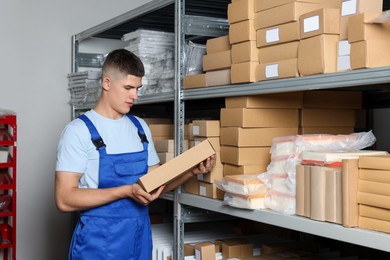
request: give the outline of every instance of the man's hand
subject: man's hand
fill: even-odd
[[[139,184],[135,183],[136,184],[131,185],[131,189],[132,189],[130,197],[134,200],[141,204],[145,206],[149,204],[160,196],[161,193],[164,188],[164,186],[162,186],[157,189],[151,193],[147,193]]]
[[[215,166],[216,164],[216,155],[212,155],[212,156],[208,158],[191,169],[191,171],[193,175],[209,173]]]

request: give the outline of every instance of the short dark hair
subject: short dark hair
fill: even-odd
[[[139,57],[130,51],[123,49],[117,49],[110,52],[105,59],[102,69],[102,75],[104,76],[109,69],[113,69],[117,70],[122,73],[127,75],[131,75],[139,77],[143,77],[145,73],[144,66],[142,62]]]

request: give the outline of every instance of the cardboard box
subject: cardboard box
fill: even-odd
[[[199,184],[199,195],[202,196],[214,199],[223,200],[224,198],[224,192],[218,189],[216,185],[212,183],[202,182],[198,182]]]
[[[279,44],[271,46],[260,48],[259,52],[259,56],[258,60],[262,63],[268,63],[298,58],[298,51],[299,41],[294,41],[292,42]]]
[[[242,147],[240,148],[232,146],[221,146],[221,162],[234,165],[241,165],[262,164],[270,164],[270,147]]]
[[[253,244],[248,241],[244,239],[233,239],[231,240],[224,240],[222,244],[222,253],[223,259],[234,258],[241,258],[253,256]]]
[[[254,10],[254,0],[246,0],[244,1],[236,1],[229,4],[228,5],[228,11],[227,15],[229,24],[237,23],[238,22],[253,19],[255,11]]]
[[[172,139],[174,134],[174,128],[173,124],[150,124],[149,126],[151,133],[153,137],[166,137],[166,139]]]
[[[182,187],[184,191],[185,192],[197,195],[199,195],[199,183],[196,176],[192,176],[192,177],[188,179],[185,183],[183,183]]]
[[[231,72],[230,68],[228,69],[212,71],[207,71],[206,74],[206,86],[208,87],[226,85],[230,85],[231,83]]]
[[[371,23],[369,22],[381,15],[381,13],[362,13],[364,14],[359,14],[349,17],[348,22],[348,41],[351,43],[368,40],[373,40],[390,41],[390,23]]]
[[[350,134],[355,132],[354,127],[339,127],[335,126],[337,127],[299,127],[298,132],[298,134],[302,135],[309,134],[330,134],[334,135],[343,134]]]
[[[297,63],[298,59],[294,58],[296,59],[292,59],[274,62],[273,63],[269,63],[259,64],[257,72],[260,81],[265,80],[279,79],[284,78],[299,77],[299,75]]]
[[[329,73],[337,72],[337,50],[339,39],[339,35],[321,35],[305,39],[300,42],[298,53],[298,67],[299,73],[303,76],[316,74]]]
[[[371,193],[361,192],[358,191],[357,196],[357,200],[358,204],[362,204],[370,206],[380,207],[381,208],[390,209],[390,197],[388,196],[375,194]]]
[[[205,137],[215,137],[220,136],[220,121],[218,120],[193,120],[192,125],[192,133],[194,137],[198,136]]]
[[[369,193],[387,196],[390,196],[390,183],[372,182],[374,181],[359,180],[358,183],[358,191],[361,192]]]
[[[164,164],[168,161],[172,160],[175,157],[173,152],[157,152],[158,157],[160,161],[160,164]]]
[[[233,64],[237,63],[248,62],[258,62],[259,60],[259,49],[257,48],[257,44],[255,40],[253,41],[247,41],[239,43],[233,44],[232,47],[232,62]]]
[[[287,42],[298,41],[300,38],[300,34],[299,29],[300,31],[299,21],[295,21],[289,23],[278,25],[271,27],[256,30],[256,37],[257,47],[263,47]]]
[[[314,166],[305,166],[304,186],[304,216],[310,218],[311,214],[311,192],[311,168]]]
[[[224,176],[235,175],[240,175],[259,174],[265,172],[266,172],[268,164],[262,164],[246,165],[242,165],[238,166],[225,163],[224,165],[223,163],[223,172]]]
[[[303,92],[289,92],[287,93],[278,93],[246,96],[228,97],[225,98],[225,107],[228,108],[295,108],[297,109],[302,108],[303,98]]]
[[[362,91],[341,91],[335,90],[337,91],[327,90],[316,90],[314,91],[307,91],[303,92],[303,108],[316,108],[331,109],[329,108],[336,109],[362,109]]]
[[[196,243],[187,243],[185,244],[184,245],[184,256],[194,256],[195,258],[195,251]]]
[[[305,203],[305,168],[308,169],[310,168],[307,166],[302,165],[298,164],[296,167],[296,207],[295,214],[297,215],[304,216]],[[310,172],[307,173],[310,174]]]
[[[369,40],[365,41],[355,42],[351,44],[351,69],[370,68],[381,67],[386,66],[390,66],[390,51],[389,40]],[[390,30],[388,34],[390,35]]]
[[[230,68],[231,64],[231,50],[226,50],[228,51],[223,51],[204,55],[203,58],[203,70],[207,72],[207,71],[218,70],[226,69]]]
[[[340,35],[340,9],[332,8],[323,8],[321,9],[312,11],[301,15],[299,19],[300,23],[300,35],[301,39],[303,39],[323,34],[333,34]]]
[[[142,119],[149,125],[154,124],[168,124],[172,123],[172,120],[169,118],[147,118],[143,117]]]
[[[221,130],[221,144],[239,147],[245,147],[268,146],[272,145],[273,138],[281,136],[289,136],[298,134],[298,128],[270,128],[266,127],[258,128],[252,128],[230,127],[222,127]]]
[[[231,44],[248,41],[255,41],[256,39],[256,31],[254,25],[254,20],[246,20],[244,21],[239,22],[232,24],[230,24],[229,29],[229,40]]]
[[[227,35],[218,37],[214,38],[211,38],[206,41],[206,52],[207,54],[211,54],[221,52],[227,51],[231,49],[231,46],[229,40],[229,36]]]
[[[174,153],[174,144],[175,144],[173,139],[167,139],[163,140],[159,140],[154,142],[154,144],[156,152],[165,153]],[[184,140],[183,142],[184,150],[187,150],[188,148],[188,140]]]
[[[221,115],[220,119],[222,127],[232,126],[243,127],[298,127],[298,109],[256,109],[234,108],[221,108]]]
[[[200,243],[196,244],[195,249],[195,256],[196,260],[204,260],[215,259],[215,247],[213,243],[209,242],[202,242],[204,243]]]
[[[202,174],[198,174],[197,177],[198,181],[200,181],[208,183],[214,183],[215,180],[221,180],[223,177],[223,167],[214,167],[212,171],[210,173]]]
[[[372,169],[379,170],[390,171],[390,156],[363,156],[359,158],[359,169],[363,168],[366,169]],[[384,174],[385,173],[379,172],[378,173],[380,174]],[[371,179],[366,179],[369,180]]]
[[[184,89],[200,88],[205,87],[207,86],[206,81],[206,74],[204,73],[202,74],[197,74],[184,76],[183,81],[183,85]]]
[[[309,126],[347,126],[354,127],[356,120],[356,115],[355,110],[349,109],[301,109],[300,112],[300,125],[304,127]]]
[[[381,13],[383,9],[383,0],[343,0],[342,4],[341,13],[342,16],[349,16],[358,14],[363,13]]]
[[[325,190],[326,188],[325,209],[326,207],[325,215],[325,219],[329,222],[341,224],[342,222],[342,173],[340,169],[332,170],[326,171],[326,185]]]
[[[246,83],[255,82],[259,81],[259,77],[256,73],[256,69],[259,64],[257,63],[259,62],[244,62],[242,63],[232,64],[231,69],[231,81],[233,84],[240,83]]]
[[[363,180],[375,182],[390,183],[390,171],[388,170],[382,170],[370,169],[360,168],[359,171],[359,180]],[[360,157],[360,159],[362,158],[364,157]]]
[[[351,69],[350,55],[345,55],[347,56],[338,56],[337,65],[337,70],[338,72],[347,71]]]
[[[146,174],[139,179],[138,182],[145,191],[150,192],[161,186],[172,181],[193,167],[206,159],[216,153],[213,148],[209,142],[206,139],[205,141],[197,145],[177,156],[175,158],[160,166],[154,170]]]
[[[348,24],[349,16],[341,16],[340,19],[340,40],[348,40]]]
[[[207,139],[213,147],[216,152],[219,152],[220,150],[221,145],[220,142],[220,137],[218,136],[214,137],[195,137],[194,140],[194,145],[196,145],[202,142]]]
[[[279,6],[269,9],[261,11],[255,13],[254,23],[254,27],[256,30],[287,23],[295,21],[298,21],[300,16],[308,12],[313,11],[322,7],[321,5],[313,3],[294,2]]]
[[[358,215],[359,217],[357,198],[357,185],[359,176],[358,169],[358,159],[346,159],[348,160],[343,160],[342,165],[342,225],[345,227],[354,227],[358,226]]]
[[[331,170],[331,168],[324,167],[318,166],[312,166],[310,169],[311,191],[310,218],[315,220],[322,221],[326,221],[326,192],[327,194],[326,187],[326,170]]]
[[[383,232],[390,233],[390,222],[387,221],[370,218],[359,216],[359,227]]]
[[[369,206],[361,204],[360,206],[359,204],[359,215],[363,217],[372,218],[380,220],[389,221],[390,223],[390,210],[376,207]]]
[[[341,9],[341,0],[275,0],[271,1],[267,0],[257,0],[255,3],[255,12],[258,12],[264,10],[291,3],[296,2],[312,3],[319,4],[323,7],[337,8]]]

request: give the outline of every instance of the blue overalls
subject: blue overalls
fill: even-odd
[[[94,208],[81,212],[80,217],[74,232],[68,258],[71,260],[108,260],[112,259],[119,260],[147,260],[151,259],[152,247],[152,240],[149,216],[148,213],[148,207],[140,204],[129,198],[125,198]],[[133,184],[143,175],[147,172],[148,168],[147,162],[148,156],[148,143],[142,127],[139,122],[135,117],[128,115],[129,119],[134,123],[138,130],[138,134],[143,144],[143,151],[130,153],[114,154],[107,154],[105,145],[97,130],[93,124],[85,115],[81,115],[79,118],[84,121],[91,133],[92,141],[99,152],[99,188],[106,188],[115,187],[127,184]]]

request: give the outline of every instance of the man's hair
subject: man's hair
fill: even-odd
[[[108,54],[104,62],[102,69],[102,75],[105,76],[109,70],[113,69],[123,74],[127,75],[131,75],[139,77],[143,77],[145,73],[143,64],[139,57],[133,53],[125,49],[118,49],[114,50]]]

